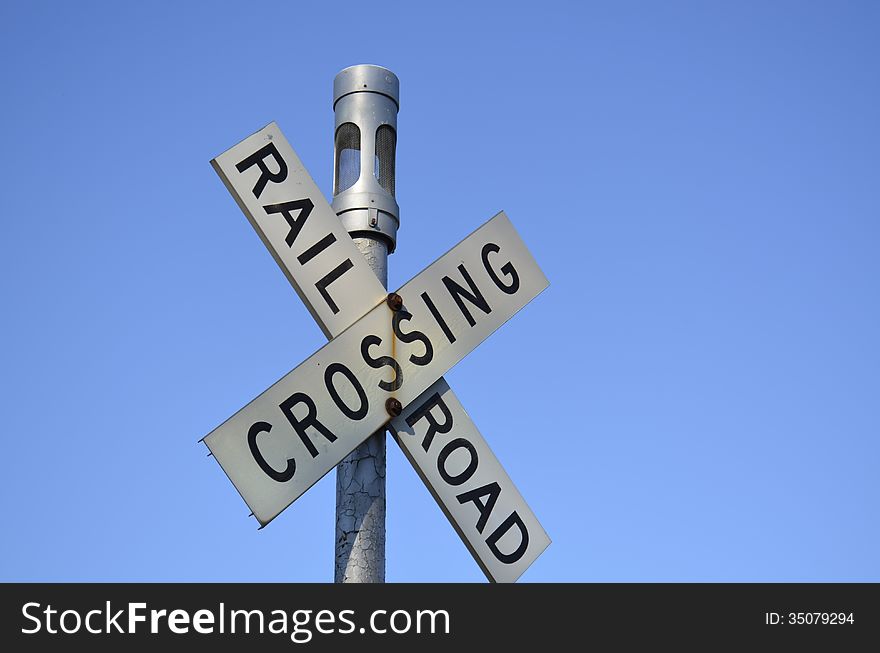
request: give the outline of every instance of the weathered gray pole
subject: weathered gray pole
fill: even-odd
[[[395,161],[399,83],[398,79],[390,70],[374,65],[358,65],[343,69],[334,80],[334,108],[335,116],[333,208],[358,247],[383,285],[387,287],[387,255],[394,251],[399,220],[399,210],[395,197]],[[335,583],[385,582],[385,525],[386,505],[385,492],[386,446],[385,429],[372,435],[337,466],[335,566]]]

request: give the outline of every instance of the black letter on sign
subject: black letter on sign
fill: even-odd
[[[257,435],[262,432],[271,432],[272,425],[268,423],[260,421],[253,424],[249,429],[247,439],[250,450],[255,460],[261,469],[271,478],[279,482],[285,482],[289,480],[294,476],[296,467],[295,461],[292,457],[287,460],[287,466],[285,470],[280,472],[271,467],[262,455],[257,444]]]
[[[408,321],[412,319],[412,315],[403,309],[394,313],[392,320],[392,329],[399,340],[405,343],[411,343],[417,341],[422,343],[425,349],[425,354],[422,356],[411,355],[409,360],[416,365],[423,366],[431,362],[433,355],[433,348],[431,342],[423,332],[415,330],[410,332],[404,333],[400,327],[400,322],[404,320]]]
[[[480,513],[480,516],[476,526],[479,533],[482,533],[490,515],[501,492],[500,487],[496,481],[464,493],[457,496],[459,503],[473,502]],[[479,499],[484,496],[488,496],[488,500],[484,503]]]
[[[508,262],[502,266],[500,271],[510,278],[510,285],[503,284],[495,272],[490,266],[489,259],[489,253],[496,253],[500,252],[500,247],[494,243],[487,243],[482,249],[482,261],[487,272],[497,287],[505,293],[511,295],[516,293],[520,286],[520,281],[517,273],[511,262]]]
[[[263,207],[267,214],[282,213],[290,228],[289,232],[285,239],[286,244],[291,247],[299,234],[303,225],[314,207],[310,199],[306,198],[272,205],[268,205]],[[295,219],[291,214],[291,211],[300,211]]]
[[[450,410],[442,400],[439,393],[434,393],[417,409],[405,420],[407,424],[412,428],[422,418],[428,419],[429,427],[422,442],[422,447],[427,453],[436,433],[444,434],[450,431],[453,425],[453,419]],[[445,418],[443,424],[439,424],[431,412],[433,407],[439,407]]]
[[[331,233],[324,237],[315,244],[310,247],[297,257],[297,259],[301,265],[304,265],[318,254],[336,241],[335,236]]]
[[[333,363],[325,369],[324,378],[326,387],[332,399],[339,409],[348,417],[353,420],[361,420],[367,415],[368,409],[368,401],[364,389],[349,368],[339,363]],[[333,382],[333,378],[336,373],[342,373],[349,381],[356,392],[360,401],[360,405],[357,410],[353,410],[346,405],[338,393]]]
[[[455,342],[456,338],[434,304],[427,292],[423,292],[420,296],[451,344]]]
[[[498,560],[507,564],[511,564],[519,560],[525,552],[528,546],[529,540],[528,532],[524,524],[515,510],[487,539],[486,542],[489,548]],[[497,546],[498,541],[514,524],[519,528],[522,537],[521,542],[516,550],[509,554],[501,553]]]
[[[368,335],[362,340],[361,347],[362,356],[365,362],[371,367],[378,370],[384,366],[391,366],[395,373],[395,377],[391,382],[381,381],[377,384],[380,388],[388,392],[393,392],[401,387],[403,380],[402,371],[398,363],[393,357],[387,356],[381,356],[377,358],[373,358],[369,352],[369,348],[374,345],[379,345],[383,341],[378,336],[372,335]]]
[[[317,420],[315,403],[307,394],[297,392],[292,395],[281,403],[279,407],[295,430],[313,458],[318,456],[318,451],[307,435],[306,428],[311,425],[324,436],[329,442],[333,442],[338,438],[321,423]],[[293,408],[298,402],[307,405],[308,413],[303,419],[299,420],[293,415]]]
[[[273,143],[269,143],[258,151],[244,159],[235,166],[240,173],[254,165],[258,165],[261,173],[253,190],[254,195],[258,198],[270,180],[276,183],[280,183],[286,179],[288,172],[287,165],[280,155]],[[279,166],[279,170],[276,174],[270,172],[265,162],[266,157],[271,155]]]
[[[469,325],[473,327],[475,324],[475,320],[463,302],[462,296],[475,306],[481,309],[484,313],[489,314],[491,309],[483,296],[477,288],[463,264],[459,264],[458,269],[470,288],[471,293],[447,276],[442,277],[443,282],[452,297],[455,301]]]
[[[335,302],[330,296],[326,288],[341,276],[347,271],[353,267],[353,263],[350,259],[346,259],[316,283],[316,288],[324,299],[331,310],[335,314],[339,312],[339,308]]]
[[[476,450],[470,442],[462,438],[456,438],[448,443],[440,452],[438,456],[438,470],[444,481],[453,486],[457,486],[466,482],[476,471],[478,464],[478,456]],[[470,461],[465,470],[456,476],[452,476],[446,471],[445,464],[447,459],[455,450],[461,448],[467,449],[470,455]]]

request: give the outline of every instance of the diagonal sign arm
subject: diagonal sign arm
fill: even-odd
[[[212,161],[214,167],[328,338],[340,334],[349,324],[347,316],[366,313],[384,298],[386,291],[371,270],[353,269],[363,258],[276,124],[272,123]],[[514,581],[549,544],[549,538],[442,377],[390,424],[399,444],[478,563],[491,581]],[[410,422],[417,408],[427,406],[415,419],[425,421],[429,430],[437,425],[430,409],[440,409],[447,418],[440,431],[454,442],[466,442],[480,461],[480,474],[470,474],[475,478],[496,478],[488,488],[498,488],[498,494],[491,494],[485,505],[477,494],[471,505],[482,510],[469,521],[462,512],[462,498],[467,492],[450,494],[444,475],[423,469],[427,462],[420,459],[420,451],[409,447],[413,438],[401,438],[401,433],[414,433]],[[327,300],[325,279],[335,280],[334,271],[342,270],[336,278],[352,270],[344,279],[349,291],[335,307]],[[520,542],[514,549],[515,555],[502,553],[491,534],[498,540],[514,526],[519,530]],[[487,539],[482,535],[494,507],[496,515],[509,510],[508,531],[491,530]],[[441,328],[449,339],[449,326],[441,322]],[[455,417],[455,431],[451,432],[453,413]]]
[[[442,377],[405,408],[401,415],[391,421],[390,426],[395,439],[486,576],[494,582],[514,582],[550,544],[550,540],[540,523],[446,382]]]
[[[388,293],[377,278],[277,125],[273,122],[212,160],[212,165],[328,339],[338,335],[383,300]]]

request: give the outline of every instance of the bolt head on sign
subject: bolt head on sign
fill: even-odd
[[[504,213],[499,213],[395,293],[386,293],[274,122],[213,160],[212,164],[324,332],[331,341],[203,439],[259,521],[264,526],[377,429],[390,422],[406,454],[405,436],[421,418],[435,426],[434,408],[450,416],[433,436],[422,436],[422,446],[436,436],[437,446],[424,451],[439,458],[431,463],[408,451],[407,455],[490,580],[514,580],[549,545],[549,539],[441,376],[549,284]],[[485,480],[484,484],[457,494],[438,490],[449,478]],[[464,474],[450,472],[451,444],[472,455]],[[414,401],[428,401],[427,412],[419,413]],[[471,510],[471,525],[454,503]],[[418,467],[432,464],[439,470],[436,474]]]
[[[391,397],[386,400],[386,410],[391,417],[395,417],[401,414],[403,408],[399,400],[395,397]]]

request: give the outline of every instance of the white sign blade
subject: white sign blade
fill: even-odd
[[[490,448],[445,381],[441,378],[404,409],[403,413],[389,422],[394,437],[484,573],[492,582],[514,582],[550,544],[550,539]]]
[[[395,313],[383,302],[205,437],[205,442],[261,524],[265,525],[337,464],[367,436],[389,421],[385,400],[393,397],[406,406],[549,284],[504,213],[498,214],[400,289],[405,308]]]
[[[336,336],[385,298],[386,292],[275,122],[216,157],[211,163],[327,337]]]

